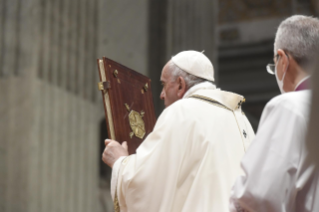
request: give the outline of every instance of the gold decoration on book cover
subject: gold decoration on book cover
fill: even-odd
[[[130,137],[131,139],[134,135],[137,137],[141,139],[143,139],[145,135],[145,124],[143,120],[143,117],[145,113],[143,110],[139,113],[137,111],[131,110],[127,103],[125,103],[125,106],[129,113],[128,117],[129,121],[130,128],[132,129],[132,132],[130,132]]]

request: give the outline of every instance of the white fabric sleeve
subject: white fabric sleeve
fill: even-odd
[[[192,150],[191,154],[187,152],[191,145],[187,143],[197,139],[203,139],[198,133],[194,135],[194,131],[198,131],[197,123],[189,122],[189,116],[185,117],[185,111],[181,110],[178,104],[173,104],[163,112],[157,121],[154,129],[137,149],[136,154],[129,156],[129,160],[125,159],[122,163],[118,180],[117,197],[122,211],[170,211],[166,209],[171,207],[174,196],[174,189],[176,186],[176,180],[185,173],[180,171],[180,166],[192,166],[185,158],[191,157],[203,147],[197,143],[192,146]],[[184,130],[180,131],[180,126],[183,126]],[[188,176],[189,172],[184,174]]]
[[[306,128],[305,120],[291,109],[287,107],[281,102],[273,102],[266,106],[262,116],[257,134],[255,139],[248,150],[241,163],[245,176],[238,177],[232,189],[230,203],[240,207],[244,211],[256,211],[260,212],[273,211],[280,211],[284,208],[289,209],[286,211],[294,211],[290,207],[294,204],[294,200],[296,193],[295,185],[297,178],[297,169],[300,158],[299,152],[301,148],[300,144],[306,132]]]
[[[121,157],[117,160],[116,161],[113,166],[112,170],[111,187],[111,195],[114,202],[115,192],[117,187],[118,177],[120,170],[122,161],[128,156],[123,156]]]

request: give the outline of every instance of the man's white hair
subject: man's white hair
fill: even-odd
[[[177,66],[175,65],[173,61],[169,61],[168,64],[169,69],[171,72],[172,80],[176,81],[175,80],[180,76],[183,77],[183,78],[185,81],[187,89],[188,89],[199,83],[207,81],[206,79],[203,79],[190,74],[184,71]]]
[[[319,48],[319,20],[316,18],[305,16],[299,15],[295,15],[283,21],[280,25],[277,31],[276,36],[274,47],[275,55],[277,54],[278,49],[282,49],[288,53],[290,53],[297,63],[301,66],[307,66],[315,60],[314,55],[317,55]]]

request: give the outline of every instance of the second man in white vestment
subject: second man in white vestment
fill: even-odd
[[[164,67],[161,78],[163,89],[161,96],[167,107],[159,117],[153,131],[144,141],[133,155],[127,156],[122,146],[115,141],[106,140],[106,148],[103,155],[103,161],[113,168],[111,188],[113,196],[118,203],[121,211],[144,212],[175,212],[179,211],[202,212],[214,211],[223,212],[228,211],[228,205],[231,186],[236,178],[241,172],[240,161],[254,136],[251,126],[241,109],[241,105],[244,101],[243,97],[237,94],[218,90],[211,81],[214,81],[214,72],[212,64],[204,54],[194,51],[185,51],[174,56]]]
[[[310,163],[307,159],[308,152],[305,141],[307,130],[309,108],[311,103],[309,85],[311,68],[319,49],[319,20],[311,17],[299,16],[293,16],[282,22],[278,29],[274,46],[275,56],[274,61],[276,65],[267,65],[267,71],[275,75],[280,89],[283,94],[272,99],[266,106],[263,112],[255,140],[242,160],[242,166],[246,175],[238,178],[232,190],[230,208],[232,212],[315,212],[319,211],[319,177],[314,165]]]

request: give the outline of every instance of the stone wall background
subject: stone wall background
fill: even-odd
[[[99,140],[98,133],[99,119],[102,115],[97,104],[97,97],[99,93],[95,90],[97,80],[95,61],[97,56],[98,14],[98,1],[82,1],[6,0],[1,0],[1,67],[0,87],[1,93],[1,114],[0,118],[1,130],[1,186],[0,211],[97,211],[99,207],[98,190],[98,165],[97,147]]]
[[[129,4],[125,1],[83,0],[0,0],[0,143],[0,211],[6,212],[69,211],[112,211],[113,206],[109,193],[109,182],[99,174],[101,156],[100,145],[104,138],[100,139],[100,125],[105,116],[101,95],[97,88],[98,76],[96,59],[105,56],[110,57],[147,75],[147,1],[133,1]]]

